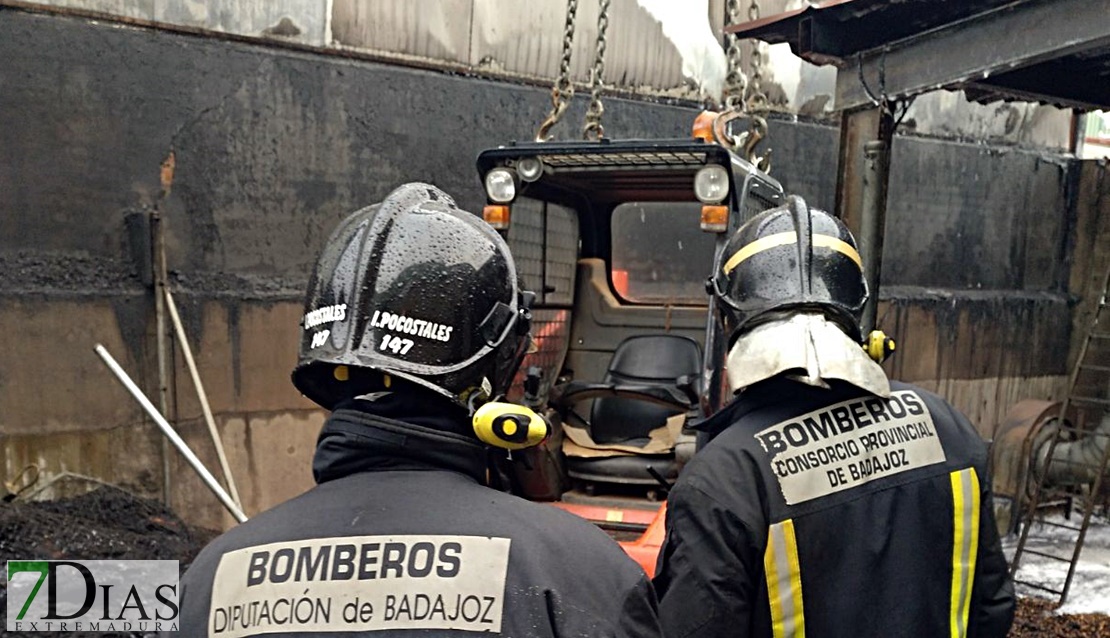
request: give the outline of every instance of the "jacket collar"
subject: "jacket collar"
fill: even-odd
[[[692,424],[690,428],[707,435],[701,446],[742,418],[764,410],[774,412],[785,408],[796,414],[802,414],[811,410],[869,393],[848,382],[835,379],[831,380],[826,388],[802,383],[786,375],[781,374],[755,383],[739,392],[731,402],[709,417]]]
[[[422,393],[386,393],[347,401],[340,404],[327,420],[318,438],[312,473],[317,483],[323,483],[357,473],[394,470],[447,470],[461,473],[481,483],[485,482],[487,463],[486,448],[472,435],[467,435],[469,424],[464,412],[451,404],[443,405]]]

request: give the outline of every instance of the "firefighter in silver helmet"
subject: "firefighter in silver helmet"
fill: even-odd
[[[531,293],[519,289],[514,263],[502,238],[479,218],[459,209],[447,194],[428,184],[412,183],[397,188],[380,203],[354,213],[339,225],[324,247],[309,285],[293,384],[331,413],[319,436],[312,470],[318,486],[224,534],[203,551],[182,580],[181,629],[189,635],[227,636],[296,635],[465,636],[472,632],[509,636],[659,636],[655,596],[647,576],[599,528],[550,506],[530,503],[486,486],[491,443],[509,449],[540,442],[547,424],[529,411],[497,402],[509,386],[529,342]]]
[[[906,384],[891,382],[861,346],[860,315],[868,293],[854,239],[839,220],[790,196],[785,206],[762,213],[741,227],[722,249],[709,283],[715,314],[710,324],[723,327],[728,346],[724,364],[732,401],[700,424],[705,443],[681,474],[668,500],[666,535],[655,577],[664,632],[669,638],[730,636],[783,637],[950,636],[1002,637],[1009,631],[1015,601],[992,515],[987,472],[987,446],[967,419],[938,396]]]

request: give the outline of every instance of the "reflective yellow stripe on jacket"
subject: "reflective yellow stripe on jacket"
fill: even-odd
[[[967,634],[970,601],[978,548],[979,534],[980,498],[979,481],[974,467],[950,473],[953,499],[953,553],[950,618],[950,638],[964,638]]]
[[[804,638],[805,630],[799,559],[793,521],[787,520],[770,526],[764,561],[765,572],[768,588],[774,638]]]

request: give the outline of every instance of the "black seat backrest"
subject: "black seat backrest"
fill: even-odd
[[[604,381],[616,384],[676,386],[678,379],[685,376],[697,381],[701,373],[701,349],[697,342],[687,337],[669,334],[635,336],[624,339],[615,350]],[[650,431],[664,425],[668,417],[678,414],[682,411],[628,398],[602,398],[594,401],[590,419],[590,431],[594,442],[607,444],[631,442],[637,439],[646,439]]]

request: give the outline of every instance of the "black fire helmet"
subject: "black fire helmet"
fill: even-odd
[[[809,208],[801,197],[789,196],[784,205],[761,213],[741,226],[729,240],[718,257],[708,287],[719,302],[713,305],[720,314],[730,346],[741,333],[787,309],[812,309],[822,311],[856,341],[861,341],[860,321],[868,290],[855,240],[842,222],[826,212]]]
[[[294,385],[305,395],[328,410],[347,398],[390,388],[394,377],[429,388],[470,410],[505,393],[529,343],[531,293],[520,290],[514,262],[503,238],[479,217],[458,208],[451,197],[431,184],[409,183],[394,190],[382,202],[357,211],[339,224],[323,249],[308,286],[297,366],[292,375]]]

